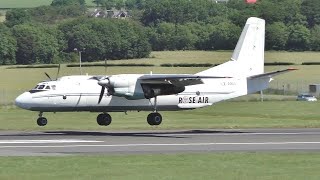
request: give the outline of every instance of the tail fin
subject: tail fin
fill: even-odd
[[[230,77],[237,76],[245,76],[247,77],[264,73],[264,55],[265,33],[265,20],[253,17],[249,17],[247,21],[245,26],[238,41],[230,61],[220,65],[201,72],[197,73],[197,75],[207,75],[232,76]]]

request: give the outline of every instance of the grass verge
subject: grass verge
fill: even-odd
[[[320,127],[320,119],[319,102],[315,102],[277,101],[253,102],[251,101],[247,102],[242,101],[238,102],[222,102],[210,107],[190,111],[168,112],[161,112],[163,119],[162,124],[156,128],[160,130],[169,129],[200,129],[223,128],[293,128],[297,127],[301,128],[305,127],[312,128]],[[105,127],[100,127],[96,122],[96,117],[98,113],[81,112],[59,113],[45,113],[44,116],[48,118],[48,125],[44,127],[39,127],[35,124],[38,113],[19,109],[2,107],[0,111],[0,129],[3,130],[97,130],[99,131],[135,129],[142,130],[154,129],[147,124],[146,119],[148,112],[128,112],[128,116],[123,113],[111,113],[113,120],[112,125]]]
[[[151,155],[134,155],[112,156],[82,156],[60,157],[1,157],[0,160],[3,165],[0,170],[0,179],[31,179],[33,180],[40,179],[132,179],[198,179],[244,179],[248,180],[265,179],[278,179],[285,180],[306,179],[310,180],[315,179],[319,179],[320,173],[320,153],[213,153],[207,154],[181,154],[167,155],[163,154]]]

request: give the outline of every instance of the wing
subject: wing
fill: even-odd
[[[148,75],[144,75],[139,78],[139,79],[141,82],[141,84],[155,84],[153,85],[160,84],[171,84],[179,87],[186,86],[194,85],[199,84],[203,84],[202,78],[203,79],[208,79],[227,78],[231,78],[229,77],[209,76],[190,75],[188,74],[152,74]]]

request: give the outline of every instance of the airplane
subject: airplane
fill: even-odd
[[[65,76],[55,80],[44,81],[37,84],[33,89],[18,96],[15,100],[15,104],[19,107],[28,110],[40,112],[37,121],[38,126],[46,126],[47,120],[43,115],[44,112],[67,112],[78,111],[101,112],[97,117],[97,123],[102,126],[107,126],[111,123],[112,118],[108,112],[147,111],[151,112],[147,117],[147,121],[149,125],[154,126],[160,125],[162,121],[162,117],[159,111],[171,111],[188,110],[206,107],[218,102],[257,92],[266,89],[274,76],[297,69],[287,69],[266,73],[264,71],[265,20],[251,16],[247,20],[230,60],[222,64],[194,74],[128,74],[106,75],[81,75]]]

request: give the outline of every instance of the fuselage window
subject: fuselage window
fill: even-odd
[[[46,86],[45,90],[46,89],[50,89],[50,86]]]
[[[56,90],[56,85],[52,85],[51,88],[54,90]]]
[[[37,88],[40,89],[44,89],[45,85],[41,85]]]

